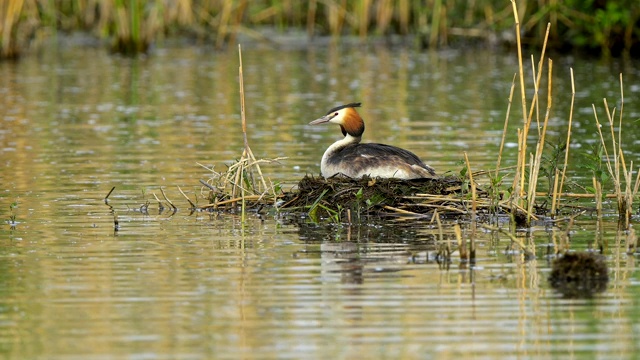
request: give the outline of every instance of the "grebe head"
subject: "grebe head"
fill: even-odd
[[[320,124],[329,122],[341,125],[342,134],[346,136],[348,134],[354,137],[361,137],[365,129],[364,122],[358,113],[355,108],[361,106],[361,103],[352,103],[344,105],[338,106],[330,110],[326,115],[309,123],[312,125]]]

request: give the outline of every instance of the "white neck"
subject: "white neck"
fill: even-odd
[[[328,159],[338,151],[344,147],[351,144],[356,144],[361,141],[361,137],[355,137],[349,134],[348,134],[342,139],[337,141],[327,148],[322,158],[321,163],[321,171],[325,177],[329,177],[333,173],[329,174],[328,171]]]

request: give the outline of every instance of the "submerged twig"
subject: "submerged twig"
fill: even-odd
[[[105,197],[104,200],[105,204],[109,205],[108,203],[108,199],[111,194],[112,194],[116,187],[115,186],[111,188],[111,189]]]
[[[119,229],[119,223],[117,214],[114,208],[109,204],[108,199],[111,194],[112,194],[116,187],[114,185],[105,197],[104,199],[104,203],[108,206],[109,206],[111,212],[113,216],[114,227],[114,231],[117,232]]]
[[[155,193],[151,193],[153,194],[153,196],[158,204],[158,212],[161,213],[163,212],[165,207],[164,206],[163,202],[159,199]]]
[[[208,188],[212,191],[217,191],[218,189],[214,186],[201,179],[198,181],[204,186]]]
[[[177,208],[166,195],[163,188],[161,187],[160,186],[160,190],[165,200],[172,208],[174,213],[177,212],[178,209]]]
[[[183,196],[190,204],[192,209],[195,209],[197,207],[196,204],[194,204],[182,190],[178,185],[177,187],[179,191]]]

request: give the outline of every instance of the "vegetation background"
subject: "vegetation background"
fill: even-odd
[[[483,42],[493,45],[514,45],[514,19],[511,0],[267,0],[0,0],[0,58],[16,58],[55,35],[79,31],[91,33],[115,52],[134,54],[147,51],[151,45],[170,37],[180,36],[220,48],[235,41],[235,37],[240,34],[271,42],[269,29],[285,32],[296,30],[309,39],[319,36],[329,36],[338,41],[343,37],[354,36],[363,39],[398,35],[420,47],[434,48],[459,44]],[[548,47],[555,50],[568,51],[576,50],[603,56],[640,55],[640,0],[512,0],[517,3],[523,38],[526,45],[540,46],[548,23],[552,23]]]

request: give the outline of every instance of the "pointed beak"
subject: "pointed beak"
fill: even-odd
[[[315,125],[325,123],[330,121],[331,119],[332,118],[328,115],[327,115],[313,121],[308,124],[313,125]]]

